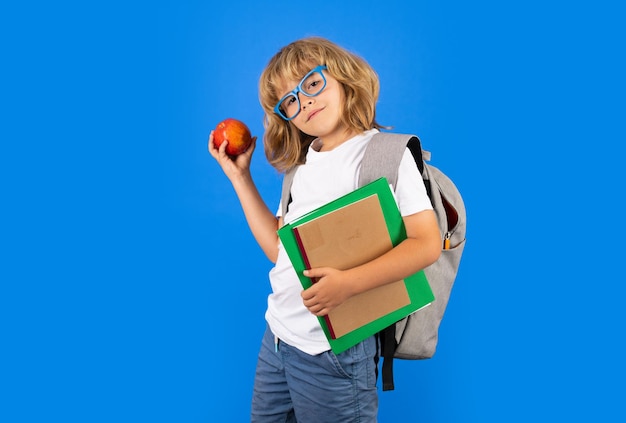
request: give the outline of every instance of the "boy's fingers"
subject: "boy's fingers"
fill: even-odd
[[[253,151],[256,149],[257,138],[255,135],[252,139],[252,140],[251,144],[249,148],[252,152]]]
[[[308,269],[303,271],[304,275],[310,278],[316,278],[323,277],[326,273],[325,269],[323,268],[314,268],[312,269]]]
[[[219,147],[219,152],[221,158],[226,157],[226,148],[228,144],[228,140],[224,140],[220,146]]]
[[[214,158],[217,158],[219,151],[215,145],[214,143],[213,134],[214,131],[211,131],[208,138],[208,150]]]

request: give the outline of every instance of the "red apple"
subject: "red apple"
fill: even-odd
[[[242,122],[233,118],[228,118],[218,123],[214,131],[213,138],[214,145],[218,148],[225,140],[229,141],[226,147],[226,153],[231,156],[236,156],[246,151],[252,142],[252,138],[249,128]]]

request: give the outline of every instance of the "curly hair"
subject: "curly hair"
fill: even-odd
[[[337,80],[344,91],[344,102],[340,121],[350,129],[361,132],[374,128],[383,128],[375,120],[376,104],[379,94],[379,78],[375,71],[364,59],[328,40],[320,37],[308,37],[293,42],[279,50],[271,59],[261,75],[259,82],[259,100],[265,112],[264,123],[265,130],[264,143],[265,154],[269,163],[280,172],[284,172],[296,165],[304,163],[306,152],[314,137],[301,132],[293,123],[284,120],[274,112],[274,107],[280,99],[282,82],[292,80],[298,80],[317,65],[326,65],[328,74]]]

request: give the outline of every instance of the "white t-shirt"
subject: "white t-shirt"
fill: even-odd
[[[313,142],[307,153],[305,164],[299,167],[295,175],[291,189],[292,200],[284,217],[285,223],[289,223],[302,215],[358,188],[358,181],[360,166],[367,144],[378,130],[372,129],[352,138],[330,151],[324,152],[316,151],[317,142]],[[317,318],[303,304],[301,293],[303,288],[283,247],[279,244],[278,258],[275,265],[269,274],[272,291],[268,298],[268,307],[266,313],[266,319],[273,333],[284,342],[312,355],[318,354],[331,349]],[[396,186],[395,197],[402,216],[408,216],[432,207],[423,184],[417,182],[421,177],[416,164],[408,148],[401,161]]]

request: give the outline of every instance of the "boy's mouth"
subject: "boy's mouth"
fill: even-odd
[[[307,115],[307,122],[309,121],[321,111],[324,109],[322,108],[314,110],[312,112]]]

